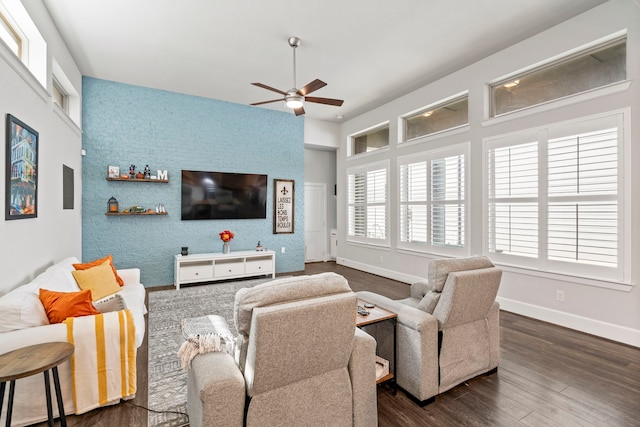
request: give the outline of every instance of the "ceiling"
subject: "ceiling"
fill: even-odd
[[[275,99],[278,94],[249,84],[256,81],[285,91],[293,86],[293,52],[286,39],[295,35],[303,41],[297,51],[297,88],[317,78],[329,84],[312,96],[345,99],[342,107],[305,103],[306,117],[336,122],[341,122],[378,106],[605,2],[600,0],[404,0],[399,2],[387,0],[280,0],[260,1],[238,0],[43,0],[83,75],[130,84],[244,104]],[[281,101],[258,107],[289,111]]]

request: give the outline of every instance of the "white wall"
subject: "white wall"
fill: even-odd
[[[305,143],[304,165],[305,175],[305,182],[312,183],[326,183],[327,195],[327,243],[326,247],[330,249],[330,230],[337,227],[337,210],[336,208],[337,198],[334,194],[337,176],[336,171],[336,152],[339,145],[340,126],[336,123],[313,119],[305,118],[305,133],[304,137]]]
[[[640,146],[637,135],[640,131],[640,8],[633,0],[613,0],[391,102],[342,124],[338,154],[338,183],[346,183],[346,168],[383,159],[391,159],[390,192],[390,247],[376,247],[346,243],[346,201],[344,193],[338,195],[339,263],[407,282],[426,276],[426,267],[431,256],[396,250],[397,229],[396,166],[397,156],[456,143],[470,142],[470,201],[469,254],[482,253],[483,218],[482,205],[483,192],[482,143],[488,137],[625,108],[631,107],[631,164],[640,164]],[[625,30],[627,34],[627,78],[632,82],[629,88],[617,93],[568,105],[556,103],[551,107],[510,119],[487,121],[486,83]],[[636,261],[630,268],[630,280],[633,285],[600,282],[550,274],[542,275],[520,269],[505,269],[499,296],[502,308],[640,347],[640,292],[636,286],[640,278],[640,265]],[[469,90],[469,127],[464,131],[416,145],[397,146],[400,116],[465,90]],[[348,136],[384,122],[390,124],[390,146],[386,149],[350,158],[346,157]],[[627,178],[631,184],[631,260],[640,259],[640,168],[634,167]],[[556,289],[565,291],[565,302],[556,302]]]
[[[53,105],[50,95],[51,76],[48,77],[49,90],[44,89],[8,49],[0,42],[0,90],[1,134],[3,148],[0,152],[0,163],[2,167],[2,200],[4,212],[6,150],[5,149],[6,113],[12,114],[39,132],[38,197],[38,217],[33,219],[9,220],[0,219],[0,268],[3,278],[0,282],[0,295],[28,281],[49,265],[69,256],[81,257],[81,190],[81,133],[79,128]],[[73,85],[74,89],[81,95],[81,75],[78,69],[50,20],[42,2],[26,2],[30,13],[42,35],[48,43],[48,70],[51,70],[52,56],[56,59]],[[75,208],[71,210],[62,210],[62,170],[63,164],[74,169],[74,184]]]
[[[335,149],[339,148],[339,144],[340,128],[339,124],[305,117],[304,128],[304,139],[305,147],[314,147],[322,149]]]

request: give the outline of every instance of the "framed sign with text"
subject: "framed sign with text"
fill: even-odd
[[[279,234],[294,233],[294,180],[274,179],[274,219],[273,234]]]

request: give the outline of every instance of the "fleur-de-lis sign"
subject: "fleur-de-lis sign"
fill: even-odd
[[[282,191],[281,189],[281,194],[286,195],[288,194],[289,190],[287,190],[286,186],[283,186]]]

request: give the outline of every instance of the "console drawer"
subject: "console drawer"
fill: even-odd
[[[209,261],[204,261],[202,262],[195,262],[181,265],[179,270],[180,280],[183,281],[196,281],[200,280],[203,281],[210,280],[213,276],[213,263]]]
[[[266,258],[248,259],[246,260],[245,269],[246,274],[272,274],[273,265],[272,261],[270,257],[264,257]]]
[[[243,258],[238,260],[218,261],[215,262],[214,272],[216,278],[223,277],[231,276],[240,275],[244,274],[245,270],[244,262]]]

